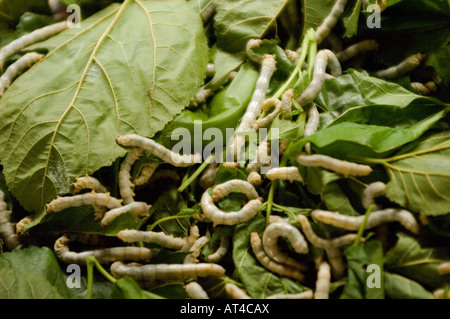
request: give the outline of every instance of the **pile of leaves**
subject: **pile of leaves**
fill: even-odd
[[[448,0],[388,0],[380,16],[381,28],[369,28],[367,22],[373,12],[365,11],[363,0],[350,0],[329,37],[315,49],[345,48],[367,38],[379,42],[379,50],[363,53],[342,64],[343,75],[326,81],[315,103],[320,111],[320,130],[308,137],[303,137],[307,109],[293,102],[293,121],[277,118],[271,124],[289,144],[281,165],[298,166],[304,182],[272,181],[265,179],[257,188],[264,202],[260,213],[248,222],[216,229],[193,218],[202,211],[199,204],[202,193],[198,178],[205,164],[178,169],[162,162],[159,169],[170,169],[180,178],[162,178],[135,189],[136,199],[152,205],[149,217],[142,220],[126,213],[105,229],[94,218],[91,206],[74,207],[55,214],[46,214],[46,205],[58,196],[74,195],[73,184],[77,177],[92,175],[104,184],[112,196],[119,198],[118,175],[120,164],[129,150],[116,143],[116,136],[135,134],[151,138],[170,149],[178,142],[170,138],[176,128],[186,128],[194,135],[194,121],[201,120],[203,130],[211,128],[236,128],[251,99],[261,66],[249,58],[246,45],[250,39],[264,39],[263,44],[253,53],[276,55],[277,69],[271,80],[267,96],[274,96],[295,71],[295,63],[286,55],[286,50],[297,51],[309,30],[316,30],[333,8],[335,0],[277,0],[255,1],[219,0],[121,1],[63,0],[64,4],[80,4],[83,13],[81,27],[69,29],[47,40],[31,45],[18,54],[8,57],[5,68],[30,50],[46,54],[45,59],[18,77],[0,100],[0,189],[4,194],[14,222],[33,216],[20,235],[22,247],[9,253],[3,245],[0,258],[0,298],[187,298],[183,282],[172,281],[141,288],[132,278],[112,279],[106,267],[92,272],[93,263],[83,268],[81,288],[68,288],[67,265],[58,260],[53,250],[54,241],[63,234],[99,236],[111,246],[121,245],[115,236],[123,229],[157,230],[176,237],[187,237],[191,226],[197,224],[202,234],[210,238],[199,257],[202,261],[216,250],[223,235],[231,238],[230,250],[220,263],[226,270],[224,277],[198,279],[210,298],[229,298],[224,289],[226,282],[238,285],[253,298],[262,298],[279,293],[292,294],[315,288],[316,276],[315,261],[323,252],[312,247],[308,255],[296,257],[310,264],[304,284],[272,273],[260,264],[251,250],[249,239],[252,232],[263,233],[269,215],[283,216],[300,229],[295,216],[301,214],[308,216],[314,209],[319,208],[355,216],[367,213],[361,203],[361,194],[368,184],[378,180],[388,184],[381,204],[408,209],[420,222],[420,234],[414,235],[395,223],[364,232],[365,241],[342,250],[347,267],[344,278],[332,278],[330,298],[434,298],[432,292],[448,287],[450,276],[438,274],[439,263],[450,259],[450,133],[449,129],[450,37],[450,9]],[[0,48],[34,30],[61,21],[51,11],[46,0],[0,1]],[[292,159],[310,142],[312,153],[371,165],[373,172],[365,177],[347,178],[322,168],[300,166]],[[426,54],[426,60],[410,73],[389,81],[377,78],[374,72],[397,64],[417,51]],[[227,167],[220,163],[214,185],[233,179],[247,180],[249,173],[245,167]],[[298,96],[311,81],[314,52],[308,52],[309,69],[301,72],[290,84]],[[151,263],[182,263],[187,253],[161,248]],[[239,211],[243,201],[242,194],[232,194],[218,204],[226,211]],[[366,283],[370,273],[365,270],[371,263],[381,267],[381,286],[369,288]],[[412,90],[411,82],[436,82],[438,90],[429,97]],[[343,231],[315,221],[314,230],[323,237],[337,237]],[[133,179],[147,163],[158,162],[158,158],[147,152],[133,167]],[[200,88],[210,89],[215,93],[196,105],[191,102]],[[81,251],[90,247],[75,242],[71,249]],[[214,65],[214,73],[206,72],[209,64]],[[284,242],[284,249],[289,252],[289,243]]]

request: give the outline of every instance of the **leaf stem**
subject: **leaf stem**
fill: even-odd
[[[180,215],[176,215],[172,216],[168,216],[160,219],[155,222],[149,226],[147,227],[147,231],[151,231],[158,225],[163,222],[170,220],[176,219],[191,218],[191,216],[189,215],[184,215],[178,216]]]
[[[181,184],[177,191],[181,193],[182,192],[193,182],[197,179],[197,178],[203,171],[207,166],[207,165],[211,163],[215,156],[216,155],[212,154],[207,158],[205,160],[190,177]]]
[[[355,241],[353,245],[353,246],[357,246],[359,245],[363,234],[367,223],[368,218],[374,207],[373,203],[372,205],[369,206],[365,214],[365,216],[363,221],[358,231],[356,240]]]
[[[92,299],[93,281],[93,270],[94,266],[102,275],[112,283],[114,284],[116,282],[116,278],[115,278],[106,271],[100,264],[94,256],[88,256],[87,258],[86,256],[87,277],[87,299]]]

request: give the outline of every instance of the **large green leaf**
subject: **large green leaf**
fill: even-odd
[[[116,136],[133,133],[151,137],[186,106],[203,82],[208,51],[201,20],[185,1],[152,1],[126,0],[123,4],[111,6],[83,22],[81,29],[70,29],[40,46],[55,49],[41,62],[15,81],[0,101],[1,120],[0,152],[7,183],[13,193],[27,210],[38,211],[58,194],[68,193],[75,177],[91,173],[104,166],[108,166],[117,158],[126,153],[115,141]]]
[[[386,295],[392,299],[433,299],[432,293],[428,291],[422,286],[418,283],[408,278],[399,275],[386,272],[384,274],[385,279],[384,283]]]
[[[311,28],[315,30],[320,26],[324,19],[328,16],[332,9],[336,1],[337,0],[303,0],[303,19],[304,17],[303,26],[303,33],[304,33]]]

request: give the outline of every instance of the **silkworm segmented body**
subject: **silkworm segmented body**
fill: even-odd
[[[368,217],[366,222],[365,229],[370,229],[384,223],[392,222],[396,221],[403,225],[408,230],[415,234],[419,234],[419,225],[412,213],[406,210],[402,209],[388,208],[390,209],[379,210],[371,212]],[[320,210],[316,210],[312,212],[312,217],[317,220],[330,225],[348,230],[358,231],[363,222],[365,217],[364,215],[356,216],[350,216],[328,211]]]
[[[450,262],[442,262],[438,267],[438,272],[441,276],[442,275],[450,274]]]
[[[319,127],[320,119],[320,115],[316,105],[312,103],[308,110],[308,118],[304,131],[303,136],[306,137],[310,136],[317,132],[317,131]],[[305,151],[310,154],[311,150],[310,147],[310,143],[308,142],[305,146]]]
[[[264,58],[257,55],[253,53],[252,53],[251,49],[252,50],[255,48],[259,48],[263,42],[261,39],[250,39],[247,43],[246,48],[246,52],[248,57],[253,61],[257,63],[262,63]]]
[[[207,99],[214,95],[215,91],[211,88],[209,88],[201,87],[197,92],[192,100],[191,99],[190,106],[195,107],[203,103],[206,103]]]
[[[130,174],[132,167],[137,160],[142,157],[145,151],[141,148],[135,148],[128,152],[121,164],[119,170],[118,177],[119,191],[123,200],[123,204],[127,205],[134,202],[134,197],[135,195],[133,191],[134,185],[130,182],[131,174]]]
[[[30,216],[26,216],[19,221],[16,225],[16,232],[17,234],[21,234],[25,229],[26,225],[27,225],[32,221],[34,216],[32,215],[28,215]]]
[[[331,274],[330,267],[327,262],[322,262],[319,266],[318,272],[317,274],[316,289],[314,293],[314,299],[329,299],[330,284],[331,278]]]
[[[64,197],[59,197],[50,202],[47,206],[47,213],[58,212],[71,207],[77,207],[86,205],[97,206],[103,206],[112,209],[117,208],[122,206],[122,200],[113,197],[108,193],[86,193],[72,196]]]
[[[31,44],[39,42],[51,37],[63,31],[69,27],[66,21],[62,22],[51,25],[38,29],[15,40],[11,42],[0,50],[0,70],[3,70],[4,63],[6,58],[14,54],[19,52],[23,49]]]
[[[121,261],[125,260],[138,261],[147,261],[151,259],[155,252],[154,250],[143,247],[116,247],[84,251],[82,252],[71,252],[68,245],[70,240],[66,235],[64,235],[57,239],[54,245],[54,250],[58,258],[64,263],[84,265],[86,262],[86,257],[90,256],[94,256],[99,263],[108,263],[120,260]]]
[[[247,181],[252,185],[260,185],[262,182],[262,178],[260,174],[254,171],[252,173],[251,171],[249,175],[248,176]]]
[[[308,290],[303,292],[294,294],[276,294],[268,296],[266,299],[313,299],[314,294],[312,290]]]
[[[219,163],[215,162],[211,163],[207,166],[207,167],[202,173],[199,180],[199,184],[202,189],[206,189],[211,187],[214,185],[215,181],[216,173],[218,169],[219,165]]]
[[[251,162],[248,164],[247,169],[251,172],[256,171],[254,172],[258,172],[261,167],[268,165],[270,165],[271,161],[271,157],[269,154],[269,142],[267,138],[265,138],[259,145],[257,149],[256,159],[255,159]]]
[[[156,142],[151,139],[135,134],[131,134],[122,136],[116,138],[117,143],[123,146],[134,147],[139,147],[152,153],[163,161],[177,167],[182,167],[191,166],[197,163],[201,162],[201,154],[187,155],[181,155],[173,152],[166,148],[162,145]]]
[[[147,217],[149,214],[149,210],[151,206],[144,202],[132,202],[132,203],[116,208],[112,209],[105,213],[104,217],[101,221],[101,226],[106,227],[110,225],[117,217],[128,212],[130,212],[133,216],[137,218],[142,217]]]
[[[232,283],[226,283],[225,286],[225,290],[228,295],[233,299],[251,299],[251,298],[243,289],[236,285]]]
[[[46,56],[44,55],[33,52],[31,52],[26,54],[20,58],[14,63],[8,67],[4,74],[0,78],[0,97],[2,97],[4,93],[10,86],[19,73],[31,67],[35,64],[43,59]]]
[[[186,239],[185,243],[181,249],[179,250],[182,251],[189,251],[194,244],[200,237],[199,229],[197,225],[193,225],[190,229],[190,233],[189,235]]]
[[[371,39],[367,39],[352,45],[348,47],[344,50],[336,54],[338,60],[342,63],[347,61],[354,57],[358,54],[364,52],[376,50],[380,47],[377,41]]]
[[[390,67],[386,69],[375,72],[375,75],[380,78],[391,80],[399,77],[411,71],[420,65],[420,63],[426,58],[425,54],[419,53],[414,54],[408,57],[397,65]]]
[[[137,186],[141,186],[147,184],[150,179],[157,168],[158,168],[159,164],[160,163],[148,163],[150,164],[146,164],[142,169],[139,175],[134,181],[134,185]]]
[[[215,202],[227,196],[233,191],[237,191],[241,192],[246,195],[246,197],[250,200],[258,198],[259,195],[253,185],[246,181],[238,179],[233,179],[220,184],[214,187],[212,197]]]
[[[210,276],[219,277],[223,276],[225,274],[225,270],[221,265],[210,263],[186,264],[149,264],[145,265],[125,264],[118,260],[111,265],[111,271],[112,275],[119,278],[127,275],[138,281],[146,281],[148,282],[174,280],[184,280],[193,278]]]
[[[185,264],[194,264],[199,262],[198,258],[204,245],[209,242],[209,238],[205,236],[200,236],[191,247],[189,250],[190,254],[186,256],[183,262]]]
[[[262,64],[260,75],[258,79],[250,102],[245,113],[240,122],[236,131],[236,133],[247,131],[252,129],[252,125],[260,114],[261,112],[262,103],[266,96],[271,77],[275,71],[275,66],[276,62],[274,56],[270,55],[265,55]],[[245,143],[245,137],[236,134],[230,146],[230,151],[233,157],[239,159],[239,154]]]
[[[16,231],[13,224],[12,225],[10,218],[13,211],[7,210],[7,205],[4,200],[4,194],[0,189],[0,236],[3,240],[9,250],[17,249],[21,247],[21,244],[19,236]]]
[[[296,156],[296,161],[300,164],[304,166],[315,167],[321,167],[333,171],[346,177],[351,176],[367,176],[372,172],[372,168],[370,166],[337,159],[332,157],[320,154],[308,155],[300,154]]]
[[[316,40],[318,46],[328,35],[329,35],[331,31],[335,26],[339,19],[343,13],[344,12],[347,1],[348,0],[337,0],[332,8],[331,12],[330,13],[323,21],[316,31]]]
[[[321,238],[315,234],[307,217],[303,215],[297,215],[297,220],[301,225],[304,233],[310,243],[314,246],[318,248],[324,249],[331,248],[337,248],[343,246],[350,245],[356,240],[357,236],[356,234],[349,234],[338,237],[331,239],[325,239]]]
[[[272,98],[265,100],[262,104],[262,110],[268,111],[271,106],[275,107],[275,109],[265,117],[261,119],[256,120],[252,125],[253,130],[258,130],[259,128],[268,126],[278,115],[281,111],[282,110],[281,106],[282,102],[280,100],[273,98]]]
[[[203,288],[198,282],[194,281],[192,281],[184,286],[185,290],[187,294],[190,299],[209,299],[209,297],[205,290]]]
[[[257,232],[252,232],[251,234],[250,241],[253,252],[255,256],[262,266],[269,270],[282,276],[284,276],[303,282],[305,276],[297,269],[287,265],[278,263],[271,259],[265,252],[262,246],[262,242]]]
[[[294,166],[290,166],[292,167],[283,167],[273,168],[271,169],[266,173],[266,177],[271,180],[287,180],[291,182],[294,181],[303,182],[303,179],[299,172],[298,168]]]
[[[84,190],[86,189],[90,189],[97,193],[107,193],[107,191],[106,187],[102,185],[100,181],[94,177],[87,175],[82,177],[76,178],[76,182],[72,185],[74,185],[74,191],[75,193],[79,193]]]
[[[373,210],[378,210],[380,209],[379,205],[376,205],[375,200],[375,198],[379,197],[385,194],[386,186],[387,185],[382,182],[374,182],[370,184],[369,184],[364,190],[362,194],[362,199],[361,199],[363,207],[366,209],[368,209],[370,205],[375,205],[375,206]]]
[[[206,257],[206,261],[210,263],[217,263],[227,254],[230,244],[230,237],[228,236],[222,236],[220,240],[220,244],[218,249],[212,254]]]
[[[412,90],[419,94],[426,96],[430,95],[437,92],[437,88],[436,84],[432,81],[430,81],[424,84],[419,82],[412,82],[410,83],[411,87]]]
[[[135,242],[154,243],[163,247],[170,249],[178,250],[182,248],[186,243],[186,238],[176,238],[171,235],[168,235],[163,232],[145,231],[138,230],[132,229],[126,229],[119,232],[116,236],[124,242],[130,243]]]

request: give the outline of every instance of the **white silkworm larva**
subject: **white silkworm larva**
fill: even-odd
[[[313,299],[314,294],[312,290],[307,290],[305,291],[300,293],[292,294],[276,294],[268,296],[266,299]]]
[[[310,243],[314,246],[318,248],[324,249],[331,248],[337,248],[343,246],[350,245],[356,240],[357,236],[356,234],[349,234],[338,237],[331,239],[325,239],[321,238],[315,234],[307,217],[303,215],[297,215],[297,220],[301,225],[304,233]]]
[[[209,276],[220,277],[225,274],[225,270],[221,265],[210,263],[186,264],[149,264],[145,265],[125,264],[118,260],[111,265],[111,271],[112,275],[119,278],[127,275],[138,281],[146,281],[148,282],[174,280],[183,280],[200,277],[207,277]]]
[[[308,155],[300,154],[296,156],[296,160],[300,165],[312,167],[321,167],[333,171],[346,177],[351,176],[367,176],[372,172],[372,168],[370,166],[337,159],[332,157],[320,154]]]
[[[314,69],[313,79],[307,88],[303,92],[300,96],[296,98],[296,101],[302,106],[308,105],[310,103],[318,96],[324,84],[327,65],[331,70],[331,75],[335,76],[339,76],[343,73],[339,62],[336,56],[332,51],[326,49],[324,50],[320,50],[317,54]]]
[[[252,173],[251,171],[249,175],[248,176],[247,181],[252,185],[260,185],[262,182],[262,178],[260,174],[254,171]]]
[[[308,118],[304,131],[303,136],[306,137],[310,136],[317,132],[320,122],[320,115],[316,105],[313,103],[309,106],[308,113]],[[310,143],[309,142],[305,144],[305,150],[307,153],[311,153]]]
[[[278,263],[271,259],[265,252],[262,246],[262,242],[257,232],[252,232],[251,234],[250,241],[253,252],[255,256],[262,266],[267,269],[282,276],[288,277],[302,282],[304,281],[304,275],[297,269],[287,265]]]
[[[35,53],[36,52],[31,52],[26,54],[20,58],[15,62],[9,66],[5,72],[0,78],[0,97],[2,97],[4,93],[10,86],[19,73],[28,69],[38,62],[42,60],[46,55]]]
[[[332,8],[331,12],[329,14],[323,21],[316,31],[316,41],[318,45],[329,35],[331,31],[335,26],[345,9],[346,3],[347,5],[347,0],[337,0]]]
[[[131,134],[122,136],[116,138],[117,143],[123,146],[134,147],[139,147],[144,149],[152,153],[163,161],[177,167],[182,167],[191,166],[197,163],[201,162],[201,154],[198,153],[193,155],[181,155],[173,152],[166,148],[162,145],[156,142],[151,139],[135,134]]]
[[[193,107],[195,107],[203,103],[206,103],[207,99],[212,96],[213,96],[215,92],[216,91],[211,88],[201,87],[197,92],[194,97],[190,102],[190,106]]]
[[[169,249],[180,250],[186,243],[186,239],[173,237],[172,235],[168,235],[163,232],[145,231],[130,229],[126,229],[120,231],[116,236],[124,242],[130,243],[135,242],[154,243],[161,246]]]
[[[317,275],[316,288],[314,294],[314,299],[329,299],[329,295],[331,279],[331,273],[329,264],[325,262],[322,262],[319,266],[319,267]]]
[[[412,82],[410,83],[411,87],[412,90],[419,94],[426,96],[430,95],[437,92],[437,88],[436,84],[432,81],[430,81],[424,84],[419,82]]]
[[[186,256],[183,262],[185,264],[194,264],[199,262],[198,258],[200,255],[201,251],[205,244],[209,242],[209,238],[205,236],[202,236],[196,240],[189,250],[190,254]]]
[[[7,205],[4,201],[4,193],[0,190],[0,236],[3,240],[9,250],[19,249],[21,246],[19,235],[17,233],[14,226],[10,220],[12,212],[13,211],[7,210]]]
[[[256,190],[253,185],[246,181],[238,179],[233,179],[220,184],[214,187],[212,197],[214,201],[218,201],[218,200],[222,199],[228,195],[233,191],[237,191],[241,192],[246,195],[246,197],[250,200],[258,198],[259,196]]]
[[[222,236],[220,240],[220,244],[218,248],[213,254],[209,255],[206,257],[206,261],[210,263],[218,263],[227,253],[229,249],[230,245],[230,237],[228,236]]]
[[[110,225],[117,217],[128,212],[129,212],[136,218],[145,217],[149,216],[149,210],[151,206],[144,202],[132,202],[132,203],[119,207],[107,211],[101,221],[101,226],[106,227]]]
[[[340,248],[332,248],[330,247],[325,249],[327,255],[327,259],[330,265],[332,273],[335,278],[339,279],[345,276],[346,268],[346,266],[343,255]]]
[[[375,211],[381,209],[381,207],[375,203],[375,198],[382,196],[385,194],[386,186],[387,185],[382,182],[377,181],[379,182],[374,182],[368,185],[364,190],[362,194],[361,203],[362,201],[362,206],[366,209],[368,209],[370,205],[374,205],[374,207],[373,211]]]
[[[75,193],[79,193],[83,190],[87,189],[91,189],[97,193],[107,193],[107,191],[106,187],[102,185],[100,181],[94,177],[87,175],[79,178],[76,178],[76,182],[72,185],[74,185],[74,191]]]
[[[17,234],[21,234],[25,229],[25,226],[29,224],[33,219],[35,217],[32,215],[28,215],[30,216],[26,216],[19,221],[16,225],[16,232]]]
[[[3,69],[4,63],[6,58],[12,55],[21,51],[21,50],[34,43],[40,42],[57,34],[63,31],[69,27],[66,21],[48,26],[38,29],[15,40],[11,42],[0,50],[0,69]]]
[[[402,209],[388,208],[390,209],[378,210],[370,213],[367,219],[365,229],[370,229],[384,223],[397,221],[405,228],[415,234],[419,234],[419,226],[413,214],[406,210]],[[319,221],[330,225],[348,230],[352,230],[354,231],[358,230],[363,222],[365,217],[364,215],[356,216],[350,216],[334,212],[320,210],[316,210],[311,213],[313,218]]]
[[[198,282],[194,281],[192,281],[184,286],[185,290],[187,294],[190,299],[209,299],[209,297],[205,290],[203,288]]]
[[[450,274],[450,262],[442,262],[438,267],[438,272],[441,276],[442,275]]]
[[[66,235],[64,235],[57,239],[54,245],[54,250],[58,258],[65,263],[72,264],[78,264],[82,265],[86,263],[86,257],[90,256],[94,256],[99,263],[108,263],[120,260],[121,261],[125,260],[138,261],[149,261],[155,253],[154,250],[143,247],[116,247],[83,251],[84,252],[71,252],[68,245],[70,240]]]
[[[390,67],[386,69],[375,72],[375,75],[380,78],[391,80],[399,77],[411,71],[420,65],[422,61],[426,58],[426,55],[421,53],[417,53],[408,57],[397,65]]]
[[[234,162],[225,162],[221,165],[223,165],[223,167],[230,168],[238,168],[240,167],[240,163]]]
[[[142,168],[140,173],[138,177],[133,182],[135,186],[141,186],[147,184],[157,168],[158,168],[159,164],[160,163],[150,163],[148,164],[147,164]]]
[[[258,172],[261,167],[267,165],[269,165],[271,161],[271,157],[269,154],[269,142],[267,138],[265,138],[260,144],[257,149],[256,159],[249,163],[247,167],[248,171],[253,172],[253,171]]]
[[[298,261],[292,258],[282,251],[278,245],[278,241],[279,237],[284,237],[288,239],[292,247],[297,253],[302,254],[308,253],[308,245],[300,231],[288,222],[281,221],[279,222],[270,223],[265,229],[263,233],[262,242],[263,248],[265,252],[271,259],[280,264],[285,264],[300,270],[305,270]]]
[[[226,283],[225,286],[225,290],[228,295],[233,299],[251,299],[251,298],[243,289],[236,285],[232,283]]]
[[[50,202],[47,206],[47,213],[58,212],[71,207],[77,207],[86,205],[97,206],[103,206],[109,209],[114,209],[122,206],[121,202],[123,201],[109,195],[109,193],[86,193],[77,195],[65,197],[58,197]]]
[[[215,162],[211,163],[207,166],[207,167],[202,173],[199,179],[199,183],[200,187],[204,190],[213,186],[215,182],[216,173],[218,169],[219,165],[219,163]]]
[[[264,101],[269,86],[270,80],[276,68],[275,65],[276,61],[273,55],[265,55],[262,64],[261,71],[259,76],[250,102],[243,117],[242,118],[236,130],[236,133],[247,131],[252,129],[252,125],[260,114],[262,109],[262,102]],[[234,158],[239,158],[239,154],[245,143],[245,137],[236,134],[230,146],[230,152]]]
[[[192,225],[190,229],[190,233],[189,236],[185,239],[185,243],[181,249],[179,250],[182,251],[189,251],[192,246],[200,237],[199,229],[197,225]]]
[[[278,115],[281,111],[282,110],[281,103],[283,103],[279,100],[274,98],[272,98],[265,100],[262,104],[262,110],[267,111],[273,106],[275,109],[265,117],[261,119],[256,120],[252,125],[253,130],[258,130],[259,128],[268,126]]]
[[[259,48],[263,42],[261,39],[250,39],[247,43],[246,48],[246,52],[248,57],[253,61],[258,63],[262,63],[264,58],[257,55],[251,52],[251,50],[255,48]]]
[[[270,180],[287,180],[291,182],[294,181],[303,182],[303,179],[299,172],[298,168],[294,166],[290,166],[292,167],[283,167],[273,168],[269,170],[266,174],[266,177]]]
[[[130,174],[132,167],[137,160],[142,157],[145,151],[141,148],[137,147],[128,152],[121,164],[118,175],[118,179],[119,191],[123,200],[123,204],[127,205],[134,202],[134,198],[135,194],[133,191],[134,186],[131,182],[131,174]]]
[[[378,50],[379,46],[378,42],[374,40],[370,39],[368,39],[354,44],[348,47],[344,50],[336,54],[336,56],[341,63],[345,62],[351,59],[360,53],[366,52],[369,51]]]

